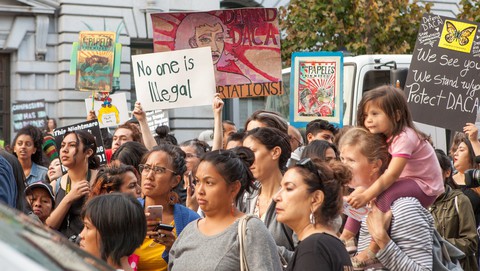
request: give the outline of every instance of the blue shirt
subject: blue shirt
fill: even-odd
[[[33,162],[32,161],[32,165],[29,176],[26,177],[26,180],[27,186],[33,183],[40,181],[46,181],[46,177],[48,169]]]
[[[6,159],[0,156],[0,201],[2,201],[11,207],[16,208],[17,189],[16,185],[16,181],[14,177],[12,168]]]

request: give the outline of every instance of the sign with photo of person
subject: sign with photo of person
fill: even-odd
[[[153,27],[154,51],[161,52],[203,47],[210,47],[215,74],[216,89],[222,98],[244,98],[283,94],[281,83],[281,70],[280,37],[277,8],[245,8],[244,9],[218,10],[203,12],[197,12],[159,13],[151,15]]]
[[[480,36],[478,23],[450,18],[433,14],[424,14],[421,23],[405,87],[405,93],[414,121],[462,132],[466,122],[475,123],[480,112]]]

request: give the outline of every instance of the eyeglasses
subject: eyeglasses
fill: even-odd
[[[166,171],[172,172],[174,176],[178,174],[174,171],[170,169],[164,167],[156,166],[153,167],[149,165],[145,164],[140,164],[139,167],[141,173],[149,174],[152,169],[155,174],[162,174],[166,173]]]
[[[319,170],[317,168],[311,160],[310,158],[304,158],[299,161],[294,165],[292,166],[298,166],[306,169],[317,176],[319,178],[321,187],[322,187],[323,190],[323,186],[322,182],[326,180],[327,180],[327,178],[324,173],[323,173]]]
[[[292,140],[298,143],[298,147],[302,147],[303,145],[303,144],[300,140],[293,136],[289,136],[290,138],[290,140]]]

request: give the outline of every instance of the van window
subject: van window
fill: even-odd
[[[366,73],[364,77],[363,86],[363,88],[362,93],[380,86],[390,84],[390,70],[371,70],[367,72]]]

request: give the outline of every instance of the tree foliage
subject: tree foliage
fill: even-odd
[[[473,5],[471,1],[467,0],[460,0],[460,5],[462,6],[461,11],[462,12],[457,15],[457,18],[467,20],[478,22],[480,22],[480,1],[476,0],[472,2],[474,3]]]
[[[372,54],[377,53],[394,54],[411,53],[414,47],[419,26],[423,13],[430,11],[430,5],[419,5],[416,0],[411,3],[407,0],[333,0],[329,1],[317,0],[291,0],[289,5],[280,9],[280,26],[282,30],[282,57],[289,66],[291,53],[298,51],[347,51],[353,54]]]

